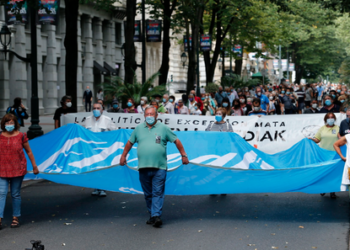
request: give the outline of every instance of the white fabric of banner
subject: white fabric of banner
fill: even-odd
[[[288,149],[300,141],[305,138],[313,137],[317,133],[318,129],[325,124],[324,119],[325,114],[305,114],[301,115],[292,115],[254,116],[228,116],[224,119],[229,122],[233,127],[234,132],[238,134],[254,147],[266,153],[272,154],[280,152]],[[176,115],[160,114],[157,119],[168,126],[173,130],[178,131],[204,131],[210,123],[215,121],[215,116]],[[103,114],[111,118],[118,128],[133,129],[145,120],[143,115],[139,114],[115,113],[111,113],[103,112]],[[92,115],[92,113],[72,113],[61,116],[61,126],[71,123],[76,123],[81,124],[87,117]],[[339,126],[341,121],[346,118],[346,115],[338,113],[337,115],[336,125]],[[201,146],[197,145],[194,141],[194,145]]]

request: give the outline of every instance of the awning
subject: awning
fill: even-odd
[[[105,62],[104,63],[104,67],[108,72],[109,75],[114,76],[118,76],[118,73],[115,69]]]
[[[105,68],[101,66],[98,62],[94,61],[94,74],[97,74],[108,75],[109,73]]]

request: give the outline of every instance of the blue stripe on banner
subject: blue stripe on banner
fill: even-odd
[[[176,132],[177,136],[183,143],[191,163],[185,166],[181,164],[181,157],[174,144],[168,144],[168,166],[169,170],[166,186],[166,194],[177,195],[193,195],[229,193],[253,193],[270,192],[274,193],[289,192],[322,193],[340,191],[344,166],[344,162],[340,160],[336,153],[322,149],[312,141],[305,139],[283,152],[272,155],[266,154],[254,148],[238,135],[233,133],[207,132],[191,132]],[[127,129],[101,133],[93,133],[75,124],[70,124],[31,141],[31,146],[41,173],[39,177],[58,183],[135,194],[142,192],[136,168],[138,163],[136,145],[131,149],[128,161],[128,166],[118,166],[120,157],[132,131]],[[32,169],[28,160],[28,170]]]

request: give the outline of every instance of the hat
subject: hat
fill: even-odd
[[[112,106],[114,104],[119,104],[118,100],[113,100],[112,102]]]

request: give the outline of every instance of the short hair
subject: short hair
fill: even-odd
[[[258,98],[254,98],[252,102],[253,103],[259,103],[260,106],[261,104],[261,100]]]
[[[16,116],[12,114],[6,114],[1,120],[1,129],[2,131],[6,131],[5,124],[6,123],[12,120],[13,122],[14,120],[15,126],[15,131],[18,131],[20,128],[20,126]]]
[[[143,96],[139,99],[142,99],[146,101],[147,103],[148,99],[146,96]]]
[[[101,106],[101,110],[103,110],[103,108],[102,104],[97,102],[97,103],[92,104],[95,105],[100,105]]]
[[[156,103],[158,107],[158,102],[154,100],[153,99],[150,103],[150,106],[152,106],[152,103]]]
[[[329,118],[329,116],[333,115],[334,116],[334,120],[336,121],[336,117],[334,113],[332,112],[330,112],[326,114],[324,118],[324,122],[326,123],[328,118]]]
[[[12,106],[16,107],[20,107],[22,101],[20,97],[16,97],[14,100],[14,105]]]
[[[315,102],[314,101],[318,102],[317,99],[312,99],[311,102]]]
[[[169,99],[173,99],[175,101],[176,100],[175,96],[171,95],[170,97],[169,95]]]
[[[131,100],[132,104],[135,105],[135,102],[133,98],[127,98],[127,101]]]
[[[331,95],[327,94],[325,94],[323,98],[324,99],[327,97],[331,98],[333,101],[333,97]]]
[[[218,108],[216,111],[216,112],[221,111],[222,112],[223,120],[226,116],[227,112],[225,108]]]
[[[199,104],[201,103],[196,103],[195,106],[197,106],[199,109],[201,105]]]
[[[68,95],[66,95],[61,98],[61,103],[65,102],[67,99],[72,100],[72,97]]]
[[[153,106],[153,105],[149,105],[145,108],[144,113],[145,115],[148,108],[149,109],[154,109],[156,114],[157,115],[158,115],[158,111],[157,111],[156,107]],[[151,104],[153,102],[152,100]]]

